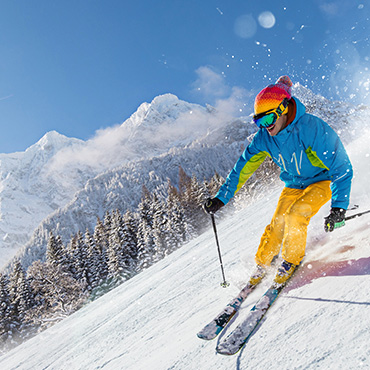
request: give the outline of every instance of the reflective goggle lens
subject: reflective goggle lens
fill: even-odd
[[[266,115],[265,115],[260,118],[256,119],[255,122],[259,128],[260,127],[266,128],[274,124],[278,118],[276,113],[274,112],[271,113]]]

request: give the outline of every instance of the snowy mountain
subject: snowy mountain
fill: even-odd
[[[134,114],[122,124],[99,132],[95,137],[85,142],[81,140],[66,137],[54,131],[48,133],[35,144],[23,152],[11,154],[0,154],[0,265],[4,265],[19,249],[27,243],[36,227],[49,215],[53,213],[60,214],[60,209],[69,203],[85,193],[84,189],[91,189],[91,185],[88,181],[105,172],[125,164],[132,168],[136,167],[129,163],[140,160],[145,161],[179,147],[182,148],[188,145],[211,129],[222,125],[224,117],[213,113],[211,109],[181,101],[175,95],[167,94],[156,98],[149,104],[143,103]],[[104,204],[98,204],[99,212],[93,206],[91,212],[93,216],[87,221],[79,217],[78,225],[90,225],[93,218],[96,222],[96,216],[101,214]],[[94,180],[93,186],[100,182],[101,177]],[[66,224],[64,228],[68,228],[71,224]],[[115,176],[113,171],[111,176]]]
[[[63,178],[63,174],[47,172],[47,167],[57,153],[64,149],[73,147],[77,149],[83,146],[83,141],[68,138],[54,131],[48,133],[36,143],[23,152],[11,154],[0,154],[0,260],[3,262],[13,255],[15,251],[27,242],[32,232],[41,221],[49,214],[67,202],[76,191],[81,188],[88,179],[88,175],[75,170],[64,174],[67,181]]]
[[[323,231],[323,217],[327,215],[329,204],[322,208],[310,224],[306,255],[303,264],[267,314],[261,325],[240,353],[229,357],[216,355],[214,350],[218,342],[247,315],[248,311],[270,284],[274,274],[272,269],[258,288],[244,303],[239,314],[219,339],[209,342],[198,339],[195,334],[210,320],[236,295],[246,282],[253,266],[253,257],[265,226],[269,223],[283,185],[267,191],[264,198],[221,222],[217,222],[226,276],[232,285],[226,289],[219,287],[222,279],[212,228],[206,233],[114,290],[83,308],[68,318],[16,348],[0,358],[0,368],[5,369],[114,369],[199,370],[250,369],[340,369],[353,370],[370,368],[370,318],[368,314],[369,300],[368,287],[370,282],[369,233],[370,216],[366,215],[347,222],[345,227],[328,234]],[[347,147],[355,172],[350,204],[360,204],[360,209],[348,213],[370,209],[368,178],[370,171],[369,148],[370,124],[369,120],[363,122],[361,135]]]
[[[71,143],[57,146],[51,153],[45,162],[33,161],[43,176],[39,176],[37,171],[28,171],[28,167],[21,167],[21,172],[27,176],[27,180],[18,181],[17,186],[18,192],[9,193],[15,187],[9,187],[8,205],[5,209],[3,195],[1,206],[2,213],[8,212],[8,218],[1,217],[3,236],[7,232],[8,245],[14,245],[13,255],[16,251],[26,267],[35,259],[43,258],[49,230],[59,234],[65,242],[79,230],[92,229],[96,222],[97,217],[102,217],[107,210],[118,209],[123,211],[137,206],[141,196],[141,190],[143,183],[152,191],[165,194],[168,180],[177,186],[178,180],[178,169],[180,164],[189,175],[194,175],[201,179],[211,177],[216,171],[225,177],[240,154],[247,137],[257,130],[249,117],[234,118],[225,116],[211,107],[203,107],[185,102],[170,94],[155,97],[151,103],[143,103],[133,115],[122,124],[97,133],[96,137],[84,142],[71,139]],[[338,131],[344,142],[348,143],[362,131],[364,123],[369,121],[370,111],[367,107],[354,107],[346,103],[328,101],[324,98],[316,95],[306,88],[298,84],[294,88],[294,93],[307,107],[308,111],[322,117]],[[35,191],[34,204],[28,201],[28,194],[25,190],[25,184],[45,181],[45,184],[32,186]],[[22,225],[14,221],[22,211],[25,206],[29,215],[27,222],[22,219]],[[35,158],[41,157],[42,144],[35,146],[34,154]],[[17,162],[12,162],[2,176],[12,172],[11,167],[20,166]],[[20,209],[10,217],[10,210]],[[26,153],[15,153],[19,157]],[[39,188],[47,190],[38,193]],[[19,175],[14,174],[14,178],[18,179]],[[13,228],[4,227],[11,224]]]

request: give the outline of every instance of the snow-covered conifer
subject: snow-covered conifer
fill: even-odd
[[[169,186],[168,195],[166,201],[166,205],[168,216],[168,224],[167,224],[169,235],[169,251],[175,250],[181,246],[185,242],[189,240],[191,235],[194,234],[192,226],[188,221],[185,216],[185,211],[180,201],[179,193],[177,191],[170,183]]]
[[[0,273],[0,345],[3,347],[10,338],[11,334],[11,312],[10,299],[10,295],[8,287],[8,280],[5,274]]]
[[[74,312],[80,307],[85,299],[84,290],[84,285],[73,278],[71,274],[58,265],[40,261],[36,261],[28,268],[27,272],[36,303],[34,307],[27,312],[27,319],[32,322],[35,326],[45,328],[60,320]]]
[[[108,234],[103,222],[97,217],[97,222],[94,231],[93,240],[94,238],[94,247],[95,247],[99,257],[98,268],[98,272],[101,279],[102,280],[106,279],[108,275],[107,257],[108,239]]]
[[[138,270],[149,267],[153,263],[153,259],[155,252],[154,246],[153,231],[153,217],[151,204],[152,200],[150,194],[144,191],[141,201],[138,206],[138,231],[137,235],[138,243]]]
[[[46,251],[46,261],[52,264],[54,264],[63,265],[66,259],[65,252],[60,236],[55,237],[53,233],[51,231],[50,233]]]
[[[123,251],[124,276],[129,277],[134,274],[137,263],[138,256],[137,235],[137,223],[133,215],[130,211],[126,211],[122,219],[123,223],[122,233],[123,241],[122,245]]]
[[[11,313],[11,329],[14,341],[19,341],[23,335],[25,337],[28,326],[28,323],[26,319],[26,314],[33,304],[33,296],[30,288],[28,279],[26,277],[26,273],[19,260],[15,260],[12,270],[9,277],[9,290]]]
[[[108,276],[111,278],[115,278],[121,276],[123,269],[123,263],[122,258],[123,254],[123,250],[122,221],[122,217],[117,209],[111,214],[111,227],[109,237],[109,244],[107,252],[108,272]]]
[[[153,217],[153,224],[152,229],[154,245],[155,250],[154,261],[157,261],[163,258],[167,255],[167,246],[169,241],[168,224],[168,213],[164,205],[155,193],[153,196],[151,205]]]

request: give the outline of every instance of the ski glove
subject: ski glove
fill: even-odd
[[[335,229],[341,227],[345,225],[345,216],[346,210],[341,208],[332,208],[329,215],[325,218],[325,222],[324,227],[326,232],[331,232]]]
[[[204,204],[203,209],[204,207],[205,212],[212,214],[216,213],[220,208],[224,206],[224,204],[222,201],[217,198],[208,198]]]

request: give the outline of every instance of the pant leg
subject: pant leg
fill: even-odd
[[[321,207],[331,199],[330,181],[323,181],[311,185],[305,189],[301,195],[297,197],[287,210],[285,217],[285,227],[283,241],[282,255],[283,259],[296,265],[298,265],[302,260],[305,254],[306,243],[307,239],[307,228],[311,218],[318,212]]]
[[[264,233],[261,238],[260,244],[256,253],[255,260],[257,264],[269,266],[274,256],[279,254],[284,235],[285,225],[285,215],[287,211],[298,197],[304,192],[300,189],[294,189],[285,187],[283,190],[279,198],[277,206],[270,224],[266,226]]]

